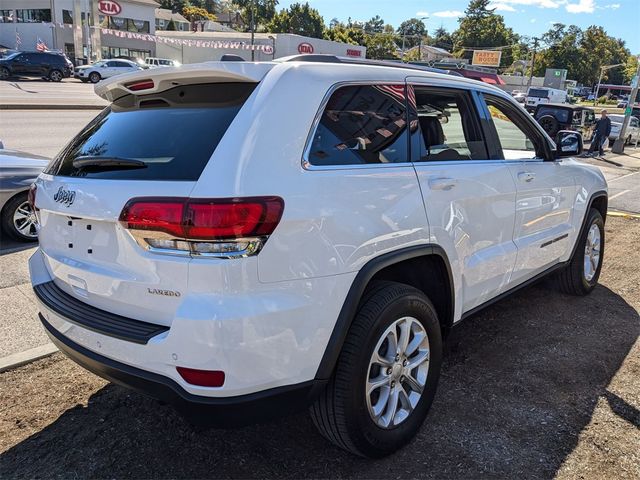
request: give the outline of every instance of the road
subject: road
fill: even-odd
[[[0,139],[4,144],[5,148],[24,151],[52,158],[93,118],[98,114],[99,110],[0,110]]]
[[[46,105],[66,106],[70,104],[86,107],[97,106],[106,106],[108,102],[95,95],[92,84],[86,84],[74,79],[66,79],[59,83],[49,82],[38,79],[22,79],[20,80],[0,81],[0,106],[13,105],[25,105],[29,106]]]

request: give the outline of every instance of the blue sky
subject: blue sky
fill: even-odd
[[[600,25],[611,35],[624,40],[633,54],[640,54],[640,0],[494,0],[493,5],[498,13],[504,16],[506,24],[519,34],[531,36],[539,35],[548,30],[551,24],[557,22],[577,25],[583,29],[591,25]],[[457,20],[468,4],[468,0],[309,0],[309,3],[321,13],[327,23],[334,17],[344,21],[349,17],[355,20],[366,20],[377,14],[396,27],[407,18],[429,16],[426,22],[428,31],[433,31],[441,25],[451,31],[457,27]],[[280,0],[278,8],[288,7],[292,3],[306,0]]]

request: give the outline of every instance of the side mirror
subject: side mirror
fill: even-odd
[[[555,154],[556,158],[571,157],[580,155],[583,151],[583,140],[582,135],[578,132],[567,130],[561,130],[557,133],[555,142],[556,144],[556,149]]]

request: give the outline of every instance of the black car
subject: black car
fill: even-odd
[[[13,76],[33,77],[46,79],[57,82],[73,75],[73,65],[65,55],[56,53],[46,52],[17,52],[0,59],[0,79],[5,80]]]
[[[534,117],[551,138],[555,138],[556,134],[561,130],[571,130],[576,131],[582,134],[583,138],[590,138],[596,121],[594,112],[592,108],[577,105],[567,104],[549,104],[538,104],[534,112]]]

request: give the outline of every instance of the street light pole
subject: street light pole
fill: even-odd
[[[254,61],[255,59],[254,42],[255,44],[255,25],[254,14],[255,0],[252,0],[250,5],[251,5],[250,25],[251,33],[251,61]]]
[[[532,53],[531,67],[530,72],[529,78],[527,86],[527,90],[531,87],[534,70],[535,64],[535,60],[537,48],[538,46],[539,38],[535,37],[533,39],[534,41],[534,45]]]
[[[594,108],[597,104],[598,96],[601,83],[604,71],[611,69],[616,67],[626,65],[624,64],[620,63],[618,64],[601,66],[600,69],[600,73],[598,82],[596,90],[594,97]]]
[[[636,98],[639,90],[638,85],[640,82],[640,56],[638,56],[638,66],[635,77],[634,76],[632,89],[628,101],[624,119],[620,132],[611,149],[612,153],[621,154],[624,152],[624,148],[626,137],[626,131],[630,122],[631,115]]]

